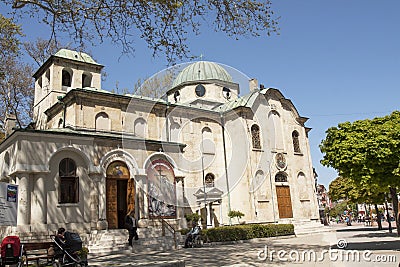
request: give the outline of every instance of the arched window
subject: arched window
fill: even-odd
[[[212,155],[215,154],[215,146],[211,129],[208,127],[204,127],[202,130],[202,142],[201,144],[203,153],[206,154]]]
[[[47,70],[45,74],[45,79],[46,77],[44,86],[48,88],[50,84],[50,70]]]
[[[174,122],[172,122],[170,128],[170,140],[175,142],[179,142],[180,125],[178,123]]]
[[[208,173],[205,177],[205,186],[208,187],[214,187],[215,185],[214,183],[215,177],[212,173]]]
[[[62,86],[65,86],[70,87],[71,85],[71,76],[70,72],[66,70],[62,70]]]
[[[38,83],[39,89],[42,89],[42,85],[43,87],[42,82],[42,78],[41,76],[38,80]]]
[[[258,125],[254,124],[251,128],[252,140],[253,148],[256,149],[261,149],[260,133],[260,129]]]
[[[299,133],[297,131],[293,131],[292,133],[292,137],[294,152],[297,153],[301,153],[299,141]]]
[[[82,85],[83,89],[85,87],[91,87],[92,81],[92,75],[89,73],[83,73],[82,76]]]
[[[59,203],[78,203],[79,199],[79,179],[76,174],[76,166],[75,161],[69,158],[64,158],[59,164],[60,189],[59,196]]]
[[[63,128],[63,120],[61,117],[58,122],[58,128]]]
[[[278,112],[274,110],[272,110],[268,115],[268,125],[269,129],[273,129],[272,131],[271,140],[272,148],[276,150],[280,149],[284,149],[283,128],[281,118]]]
[[[229,88],[225,87],[223,87],[222,94],[223,92],[223,97],[227,99],[228,101],[231,97],[231,90]]]
[[[275,182],[287,182],[287,177],[285,173],[281,172],[280,172],[276,174],[275,178]]]
[[[264,173],[262,170],[258,170],[252,180],[251,189],[252,192],[258,191],[261,186],[264,182],[265,178]],[[261,190],[264,191],[266,190]]]
[[[102,130],[109,131],[111,127],[110,126],[110,121],[108,116],[105,112],[101,112],[96,115],[95,125],[95,129],[98,130]]]
[[[135,120],[134,125],[134,134],[139,137],[145,137],[146,129],[146,122],[143,118],[139,118]]]
[[[180,98],[180,92],[179,91],[175,91],[174,94],[174,98],[175,102],[179,102]]]

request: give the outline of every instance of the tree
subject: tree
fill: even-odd
[[[330,217],[334,218],[343,214],[346,209],[347,211],[348,206],[348,202],[346,201],[342,201],[337,203],[330,209],[329,209],[328,213]]]
[[[185,214],[185,216],[184,216],[189,224],[189,222],[196,223],[196,225],[201,218],[201,215],[200,215],[197,213],[187,213],[189,214]]]
[[[335,201],[344,200],[350,201],[355,204],[360,197],[359,192],[357,189],[357,187],[352,180],[348,179],[348,178],[340,176],[335,179],[329,184],[329,193],[328,193],[331,200],[331,201]]]
[[[105,0],[83,1],[69,0],[61,1],[41,0],[37,1],[27,0],[1,0],[7,5],[12,7],[19,16],[37,16],[39,20],[50,26],[52,33],[52,37],[56,38],[61,33],[65,33],[82,44],[88,42],[93,44],[97,40],[101,42],[107,39],[122,46],[122,52],[133,52],[133,41],[141,38],[153,52],[153,55],[164,54],[170,63],[177,58],[187,57],[190,52],[186,44],[188,35],[192,33],[199,34],[202,24],[212,24],[215,31],[219,31],[237,39],[242,36],[260,36],[263,31],[267,35],[277,32],[277,19],[271,9],[271,1],[241,0],[222,1],[218,0],[190,1],[166,0],[155,0],[149,1],[141,0],[133,1],[125,0],[115,1]]]
[[[167,91],[172,88],[173,81],[176,74],[176,67],[172,67],[142,81],[140,78],[134,85],[133,94],[138,95],[154,98],[161,98],[165,99]]]
[[[357,184],[354,180],[344,177],[339,176],[329,184],[329,195],[332,201],[346,200],[350,204],[355,204],[362,203],[373,204],[375,207],[376,213],[378,217],[378,229],[382,229],[381,218],[381,214],[378,210],[377,204],[384,203],[385,199],[385,194],[388,188],[376,186],[375,184]]]
[[[15,114],[18,128],[26,126],[31,122],[33,107],[34,88],[32,76],[33,70],[31,66],[23,63],[16,59],[9,58],[3,61],[5,62],[2,68],[3,72],[3,76],[0,80],[0,122],[4,126],[6,114]]]
[[[234,210],[231,210],[230,212],[229,210],[228,217],[232,218],[231,219],[236,217],[238,221],[238,223],[240,223],[239,220],[245,215],[242,212]]]
[[[41,38],[37,38],[35,42],[24,42],[23,45],[25,50],[30,57],[37,63],[38,67],[39,67],[48,59],[50,55],[53,55],[60,49],[61,45],[57,42],[54,40],[46,40]]]
[[[400,156],[400,112],[396,111],[387,116],[375,118],[371,120],[359,120],[352,123],[348,122],[339,124],[338,127],[332,127],[327,130],[327,135],[320,145],[320,150],[324,155],[321,163],[326,166],[330,166],[337,170],[341,176],[347,177],[362,186],[368,185],[371,188],[379,189],[379,193],[389,190],[392,196],[394,212],[396,215],[397,231],[400,236],[400,227],[398,217],[398,206],[397,187],[399,186],[400,176],[399,160]]]
[[[19,38],[22,34],[20,25],[15,24],[13,20],[5,17],[0,13],[0,49],[1,47],[0,53],[1,57],[0,57],[2,61],[7,58],[16,56],[19,49],[20,42],[18,36]],[[0,64],[0,69],[2,66]]]
[[[0,90],[0,125],[4,128],[4,119],[6,115],[11,113],[16,115],[17,123],[19,127],[27,125],[31,120],[33,97],[33,92],[34,92],[32,75],[33,71],[30,65],[23,63],[19,60],[20,43],[19,38],[22,34],[20,27],[14,23],[12,19],[6,18],[0,14]]]

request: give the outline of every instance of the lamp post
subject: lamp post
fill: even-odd
[[[273,213],[274,223],[276,223],[275,205],[274,202],[274,195],[272,182],[271,165],[273,161],[269,162],[271,163],[268,163],[269,172],[269,176],[271,192],[271,198]]]
[[[205,178],[204,161],[204,148],[203,146],[204,140],[202,135],[201,150],[201,156],[202,178],[203,184],[204,202],[204,206],[206,215],[206,219],[205,228],[207,228],[208,224],[208,220],[209,216],[207,206],[207,200],[206,189]]]

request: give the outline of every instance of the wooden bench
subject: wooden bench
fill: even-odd
[[[28,262],[31,261],[36,261],[36,265],[39,266],[39,261],[43,259],[45,259],[47,264],[51,263],[52,259],[55,256],[49,254],[49,249],[50,247],[54,247],[54,243],[52,242],[30,242],[28,243],[22,243],[23,247],[23,255],[25,259],[26,266],[28,266]]]

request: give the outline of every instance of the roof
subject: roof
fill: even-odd
[[[100,66],[101,65],[94,61],[92,57],[85,53],[71,50],[65,49],[60,49],[54,56],[58,57],[72,60],[77,61],[98,65]]]
[[[177,76],[174,81],[172,86],[175,87],[183,83],[188,82],[198,81],[211,80],[219,80],[228,82],[232,82],[232,77],[223,67],[216,63],[207,61],[199,61],[191,64],[183,69]]]
[[[216,110],[221,112],[225,112],[240,107],[247,107],[251,108],[252,107],[255,100],[260,93],[260,91],[253,91],[246,95],[240,97],[236,99],[230,101],[218,107]]]
[[[61,58],[87,64],[91,64],[96,66],[100,69],[104,67],[104,66],[96,62],[92,57],[85,53],[71,50],[67,49],[61,49],[55,54],[50,56],[39,68],[33,75],[34,78],[38,78],[38,76],[42,74],[45,69],[48,68],[55,58]]]
[[[139,142],[143,142],[147,143],[168,146],[173,146],[184,147],[187,145],[177,142],[165,141],[149,139],[138,137],[133,134],[123,132],[119,132],[99,131],[93,130],[95,129],[77,128],[68,126],[64,128],[54,128],[43,130],[24,128],[20,128],[15,130],[12,134],[19,133],[27,132],[32,133],[44,134],[67,135],[85,137],[90,137],[112,139],[116,139],[120,140],[120,139]]]

